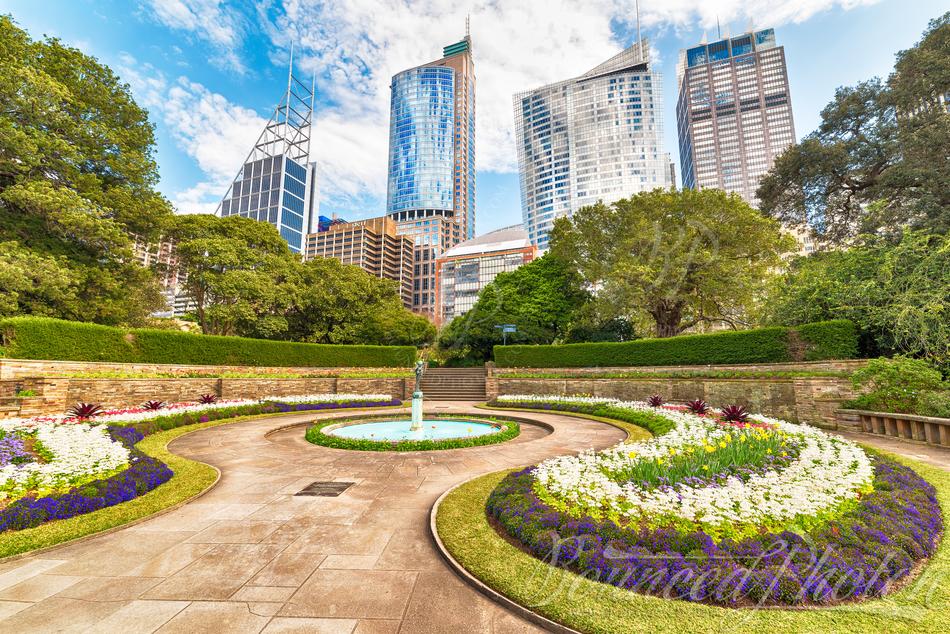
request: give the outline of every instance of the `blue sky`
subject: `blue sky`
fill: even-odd
[[[137,100],[148,109],[156,127],[162,192],[183,212],[212,211],[285,88],[290,41],[295,41],[298,73],[316,78],[318,98],[312,154],[321,172],[322,213],[336,212],[351,219],[384,213],[388,125],[388,84],[392,73],[440,57],[441,47],[463,36],[465,14],[471,14],[477,80],[477,233],[521,221],[510,96],[515,92],[580,74],[634,41],[633,0],[532,0],[461,3],[444,0],[350,0],[346,2],[173,0],[0,0],[0,11],[8,13],[34,36],[53,35],[109,64],[131,87]],[[640,0],[644,33],[654,41],[654,56],[664,77],[666,149],[678,164],[675,122],[675,65],[679,49],[716,36],[716,19],[734,34],[748,28],[776,27],[778,43],[786,47],[796,129],[799,138],[813,130],[836,87],[890,72],[895,53],[916,43],[929,21],[947,9],[945,1],[926,0]]]

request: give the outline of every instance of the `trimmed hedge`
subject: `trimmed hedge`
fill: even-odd
[[[740,331],[727,331],[698,335],[689,335],[658,339],[645,339],[619,343],[592,343],[557,345],[514,345],[494,347],[495,363],[500,367],[599,367],[776,363],[794,361],[854,358],[858,350],[858,336],[856,327],[849,321],[839,320],[809,324],[793,328],[777,327]]]
[[[88,323],[37,317],[14,317],[0,320],[0,334],[3,346],[2,355],[10,358],[52,360],[201,365],[290,366],[309,367],[408,367],[415,361],[415,349],[409,346],[325,345],[206,335],[164,330],[117,328]]]

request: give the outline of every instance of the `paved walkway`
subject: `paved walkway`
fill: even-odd
[[[303,440],[303,427],[266,434],[286,424],[330,416],[309,414],[252,421],[200,431],[178,439],[170,447],[177,453],[215,465],[223,472],[222,480],[209,494],[173,512],[113,533],[0,566],[0,631],[5,632],[298,632],[388,633],[393,632],[523,632],[537,629],[470,589],[439,559],[427,532],[428,512],[436,498],[452,485],[479,474],[536,462],[551,456],[610,446],[622,439],[624,433],[605,424],[550,414],[516,414],[550,424],[554,432],[526,424],[519,438],[500,445],[442,452],[380,453],[335,450],[314,446]],[[315,480],[336,480],[356,483],[338,498],[293,496]],[[475,411],[466,403],[432,403],[431,412]]]
[[[919,443],[910,442],[891,437],[881,435],[841,431],[837,433],[845,438],[874,447],[878,449],[902,455],[950,472],[950,448],[936,446]]]

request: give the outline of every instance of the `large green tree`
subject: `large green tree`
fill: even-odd
[[[237,335],[265,338],[286,338],[289,328],[287,314],[300,288],[299,257],[291,252],[286,242],[271,224],[235,216],[222,218],[203,214],[178,216],[166,236],[175,242],[180,272],[187,276],[184,288],[195,305],[198,321],[204,334]]]
[[[921,41],[914,47],[898,54],[894,71],[886,82],[875,78],[837,91],[834,99],[822,112],[818,129],[780,155],[758,189],[762,210],[789,225],[809,226],[816,233],[820,243],[831,246],[852,243],[858,236],[876,234],[898,239],[904,225],[942,233],[950,230],[950,118],[941,97],[950,93],[950,12],[931,22]]]
[[[287,314],[289,327],[288,336],[295,340],[317,343],[357,343],[419,345],[431,342],[435,335],[435,327],[424,317],[413,314],[402,306],[396,283],[391,280],[374,277],[358,267],[327,258],[317,258],[301,264],[297,288]]]
[[[455,318],[440,332],[439,347],[458,356],[467,356],[478,359],[489,359],[494,345],[502,343],[502,333],[496,326],[508,324],[516,326],[517,331],[508,335],[508,343],[527,343],[548,344],[564,338],[577,313],[589,300],[589,293],[582,288],[580,276],[562,260],[548,254],[520,267],[514,271],[500,274],[481,291],[473,308],[463,315]]]
[[[153,157],[154,137],[146,112],[135,104],[128,89],[111,70],[94,59],[53,39],[34,41],[8,17],[0,15],[0,238],[5,285],[0,302],[2,314],[38,314],[111,324],[140,322],[163,303],[154,275],[139,266],[132,256],[133,235],[151,239],[171,215],[170,205],[153,189],[159,177]]]
[[[865,352],[872,355],[899,353],[925,357],[950,370],[950,236],[905,231],[895,245],[878,237],[852,249],[823,252],[796,259],[784,275],[774,280],[763,306],[763,322],[779,325],[793,325],[822,320],[845,318],[856,323],[864,335]]]
[[[558,218],[551,233],[551,252],[577,270],[589,288],[595,289],[597,303],[633,323],[650,326],[658,337],[674,336],[701,325],[722,324],[737,327],[747,324],[746,315],[769,272],[781,263],[780,256],[794,247],[793,239],[781,231],[777,222],[762,215],[736,195],[716,190],[656,190],[607,205],[600,203],[582,209],[571,218]]]

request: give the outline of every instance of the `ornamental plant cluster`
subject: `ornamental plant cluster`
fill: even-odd
[[[749,416],[748,424],[725,423],[720,416],[698,416],[677,408],[652,408],[648,404],[584,398],[510,396],[501,398],[504,403],[569,409],[596,406],[623,410],[655,427],[654,417],[664,417],[672,424],[666,433],[645,442],[623,443],[604,451],[551,459],[508,476],[491,495],[486,509],[505,531],[538,558],[608,584],[646,594],[728,606],[825,604],[883,595],[936,550],[944,525],[933,487],[908,468],[881,456],[869,456],[855,445],[810,428],[760,416]]]

